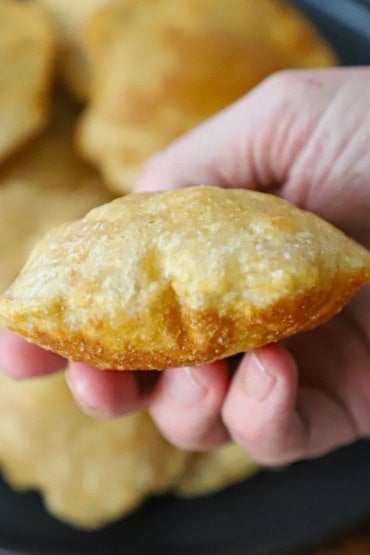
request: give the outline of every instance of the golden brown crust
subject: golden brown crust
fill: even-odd
[[[173,328],[176,332],[177,341],[175,347],[162,350],[141,349],[133,348],[129,341],[130,335],[130,327],[124,326],[114,332],[123,339],[118,344],[113,342],[112,349],[105,347],[97,340],[93,341],[81,333],[76,334],[71,330],[59,330],[57,336],[51,335],[35,326],[30,330],[22,324],[23,317],[7,325],[9,329],[21,335],[28,340],[72,360],[84,362],[102,369],[159,370],[173,367],[196,366],[217,360],[267,344],[316,327],[333,316],[344,306],[364,284],[363,276],[359,276],[354,279],[352,274],[343,276],[332,284],[330,291],[324,289],[310,292],[302,297],[282,300],[265,311],[257,311],[246,318],[222,317],[216,312],[188,311],[181,315],[177,309],[164,316],[172,321]],[[0,314],[5,313],[4,308],[7,300],[0,299]]]
[[[0,301],[0,313],[6,320],[9,328],[30,340],[74,360],[81,360],[102,368],[131,369],[163,369],[169,367],[197,365],[257,347],[314,327],[328,319],[341,309],[361,287],[370,281],[370,256],[368,251],[322,220],[275,197],[256,192],[205,187],[194,187],[161,193],[130,195],[94,210],[83,220],[60,227],[50,233],[39,243],[19,277]]]
[[[236,100],[273,72],[287,68],[325,67],[335,64],[336,58],[328,45],[320,38],[306,19],[288,4],[274,0],[185,0],[129,1],[118,0],[99,10],[90,18],[85,31],[85,41],[93,69],[91,101],[82,119],[79,136],[81,150],[86,157],[99,165],[106,179],[117,192],[131,191],[141,165],[148,157],[203,120]]]

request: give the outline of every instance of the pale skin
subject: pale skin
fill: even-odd
[[[83,364],[68,363],[67,380],[78,404],[87,412],[96,416],[108,418],[147,407],[162,433],[174,444],[188,449],[207,450],[232,439],[244,447],[256,460],[268,465],[279,465],[299,459],[318,456],[370,434],[370,287],[364,289],[340,315],[314,331],[296,336],[279,345],[268,345],[244,356],[232,378],[224,361],[193,368],[167,370],[161,373],[103,372]],[[144,168],[137,187],[139,191],[180,187],[199,183],[229,187],[253,188],[277,194],[333,223],[363,244],[370,248],[370,68],[307,71],[288,71],[274,75],[236,103],[203,124],[151,159]],[[66,361],[27,343],[7,331],[0,339],[0,365],[10,376],[23,379],[56,371],[66,366]]]

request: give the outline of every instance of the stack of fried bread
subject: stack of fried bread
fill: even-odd
[[[337,312],[370,277],[369,253],[326,223],[274,197],[254,192],[198,187],[169,192],[115,197],[129,193],[146,158],[210,115],[237,99],[274,71],[291,67],[333,66],[335,55],[301,14],[279,0],[88,0],[0,0],[0,289],[0,325],[74,360],[83,360],[103,369],[159,369],[216,360],[315,326]],[[21,383],[0,375],[0,468],[13,487],[39,489],[48,508],[61,519],[81,528],[96,528],[129,512],[150,495],[168,491],[187,496],[208,493],[254,473],[258,466],[237,446],[231,444],[208,453],[189,453],[171,446],[160,434],[145,411],[110,421],[98,421],[82,413],[72,400],[62,373]],[[136,304],[133,311],[126,308],[133,305],[130,291],[135,291]],[[8,288],[32,252],[31,257],[15,282]],[[274,278],[266,280],[266,263]]]

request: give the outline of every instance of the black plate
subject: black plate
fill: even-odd
[[[314,23],[316,27],[335,49],[339,55],[341,60],[344,65],[370,65],[370,0],[290,0],[289,2],[298,7],[310,17]]]
[[[319,460],[297,464],[283,471],[261,473],[251,480],[210,497],[186,501],[169,497],[149,500],[143,508],[124,520],[97,532],[83,533],[62,524],[47,514],[37,493],[16,494],[0,481],[0,554],[67,555],[119,555],[191,554],[214,555],[275,555],[315,544],[336,533],[343,532],[370,514],[370,443],[363,442],[341,450]],[[294,4],[302,8],[335,48],[345,65],[370,65],[370,0],[293,0]]]
[[[124,520],[97,532],[83,533],[61,524],[46,513],[36,493],[17,495],[4,485],[0,486],[0,536],[4,547],[16,553],[40,555],[124,555],[275,555],[316,543],[339,531],[343,532],[370,513],[370,442],[355,445],[315,461],[298,463],[283,471],[262,472],[254,478],[215,495],[194,500],[182,500],[171,497],[152,499],[141,509]]]

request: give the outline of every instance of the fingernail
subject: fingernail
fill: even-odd
[[[262,401],[266,399],[271,392],[277,379],[269,373],[260,358],[253,352],[248,354],[248,359],[244,370],[243,385],[245,393],[251,398],[258,401]]]
[[[202,382],[199,376],[200,371],[194,368],[186,367],[182,368],[171,369],[167,371],[166,380],[166,386],[168,389],[170,396],[178,403],[185,405],[192,405],[204,398],[207,392],[207,389]]]

